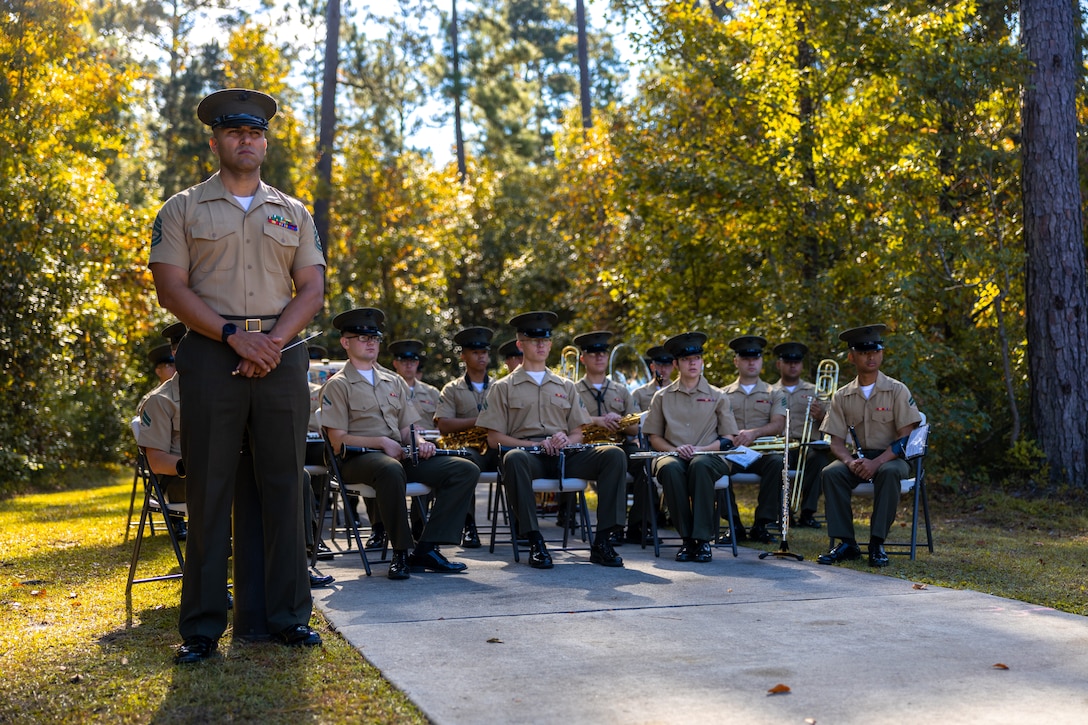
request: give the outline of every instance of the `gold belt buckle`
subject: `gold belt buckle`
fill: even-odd
[[[246,318],[244,322],[245,331],[250,332],[262,332],[262,320],[259,318]]]

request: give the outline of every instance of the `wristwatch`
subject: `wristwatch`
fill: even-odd
[[[223,326],[222,331],[222,342],[227,344],[228,336],[235,334],[238,330],[237,326],[233,323],[229,322]]]

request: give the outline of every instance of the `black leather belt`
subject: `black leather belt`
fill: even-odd
[[[251,317],[231,315],[222,315],[223,319],[244,321],[244,330],[248,332],[268,332],[279,318],[279,315],[267,316],[255,316]],[[263,324],[270,321],[272,325],[267,325]]]

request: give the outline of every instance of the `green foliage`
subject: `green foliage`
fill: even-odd
[[[96,57],[84,15],[77,3],[28,0],[14,4],[0,29],[0,97],[0,208],[5,209],[5,243],[0,249],[0,391],[0,495],[22,487],[34,474],[51,474],[72,460],[101,461],[117,458],[119,441],[115,434],[125,393],[125,347],[133,313],[146,317],[146,306],[135,287],[147,280],[133,271],[143,217],[118,202],[104,160],[117,156],[126,138],[118,125],[131,74]]]

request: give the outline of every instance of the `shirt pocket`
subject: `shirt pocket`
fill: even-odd
[[[267,272],[290,275],[295,255],[299,247],[300,240],[298,229],[294,230],[280,226],[271,222],[266,222],[263,226],[262,252],[264,267]]]
[[[192,241],[192,270],[199,270],[207,274],[219,271],[233,270],[237,265],[236,251],[232,251],[238,238],[238,232],[221,223],[217,223],[210,214],[199,219],[190,227],[189,234]]]
[[[879,408],[873,410],[871,414],[871,419],[876,423],[884,425],[891,425],[894,421],[894,411],[890,408]]]

